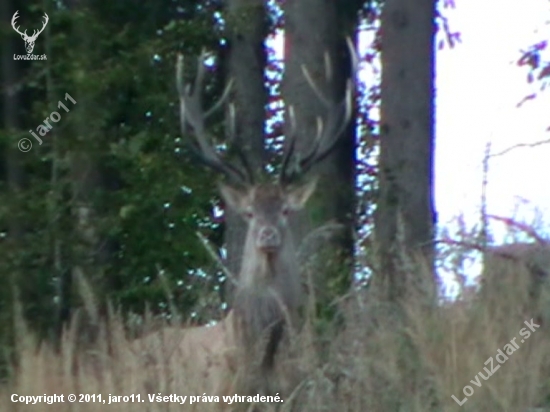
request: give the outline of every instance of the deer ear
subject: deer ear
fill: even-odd
[[[317,178],[315,178],[306,183],[301,186],[290,189],[287,194],[287,203],[289,207],[293,210],[299,210],[303,208],[308,200],[315,190],[317,182]]]
[[[242,212],[245,207],[245,199],[247,198],[247,194],[244,190],[233,187],[223,183],[219,183],[219,188],[221,195],[223,199],[226,203],[231,208],[237,212]]]

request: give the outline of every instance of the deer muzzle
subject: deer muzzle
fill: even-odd
[[[279,230],[273,226],[264,226],[259,230],[257,239],[256,244],[258,248],[268,252],[276,249],[280,247],[281,243],[281,238]]]

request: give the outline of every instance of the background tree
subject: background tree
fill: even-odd
[[[234,80],[234,86],[231,100],[235,108],[234,119],[231,119],[232,113],[227,113],[226,124],[234,123],[234,130],[227,132],[235,134],[235,139],[232,143],[241,149],[251,168],[256,172],[263,171],[267,161],[265,145],[265,120],[267,100],[267,92],[264,82],[264,75],[266,60],[266,52],[264,42],[267,34],[268,26],[266,11],[263,2],[244,0],[231,0],[227,3],[228,51],[228,77]],[[244,221],[230,209],[225,208],[225,243],[227,250],[226,265],[233,274],[239,274],[245,235]]]
[[[19,203],[23,182],[23,170],[21,166],[20,153],[15,146],[5,144],[6,135],[17,132],[20,122],[20,89],[18,85],[22,76],[22,70],[17,68],[16,63],[13,59],[15,47],[15,38],[3,34],[1,43],[2,47],[2,104],[2,131],[3,143],[0,147],[0,161],[2,165],[0,185],[2,192],[9,194],[13,201]],[[12,262],[4,261],[1,267],[2,274],[0,282],[5,286],[0,288],[0,321],[0,348],[6,348],[11,347],[10,334],[5,332],[10,331],[11,309],[10,303],[13,299],[14,285],[19,275],[18,271],[13,270],[10,272],[6,271]],[[11,220],[2,222],[1,231],[9,236],[9,241],[3,241],[3,247],[11,250],[22,250],[22,231],[20,216],[16,214],[11,216]],[[0,17],[2,21],[11,21],[11,15],[12,1],[5,1],[0,6]],[[4,372],[1,367],[0,373]]]
[[[411,258],[417,270],[419,261],[426,264],[422,270],[433,271],[433,242],[435,218],[433,200],[434,98],[434,68],[435,0],[424,0],[414,5],[398,0],[386,0],[381,17],[381,57],[382,65],[379,182],[380,192],[377,204],[375,224],[376,239],[380,260],[380,268],[373,281],[381,284],[389,301],[399,302],[407,295],[407,287],[415,284],[418,271],[408,265],[407,259]],[[428,300],[436,296],[431,292]]]
[[[284,6],[285,47],[284,52],[285,67],[282,92],[286,108],[294,107],[296,120],[296,150],[304,154],[312,146],[317,133],[317,118],[325,119],[326,108],[306,80],[301,67],[306,67],[321,93],[330,101],[337,102],[343,100],[346,81],[351,75],[351,63],[346,44],[346,37],[352,38],[358,19],[358,12],[363,2],[353,1],[340,4],[317,0],[287,1]],[[347,289],[350,285],[353,254],[353,231],[355,219],[355,123],[351,122],[331,155],[313,171],[319,176],[319,189],[312,200],[311,215],[303,214],[296,219],[295,228],[296,239],[302,239],[313,227],[331,220],[341,222],[345,228],[339,236],[335,236],[322,255],[322,262],[311,272],[325,276],[315,279],[319,292],[324,291],[325,299],[321,299],[320,307],[327,307],[327,299]],[[328,81],[326,77],[325,56],[333,69]],[[287,115],[284,135],[288,136],[293,132]]]
[[[191,160],[186,146],[182,145],[175,108],[174,64],[176,50],[197,54],[203,46],[219,47],[217,33],[211,29],[217,6],[198,7],[199,1],[181,1],[135,7],[129,4],[71,3],[72,10],[55,3],[48,10],[5,3],[2,41],[13,46],[4,48],[4,59],[1,146],[5,164],[19,165],[3,173],[0,217],[3,247],[0,251],[4,284],[0,298],[3,311],[0,333],[4,342],[11,342],[13,299],[9,290],[16,286],[26,316],[40,336],[53,336],[70,314],[85,303],[79,285],[71,283],[73,270],[78,267],[91,286],[97,308],[109,300],[125,311],[142,313],[147,305],[156,315],[169,316],[170,299],[182,313],[197,305],[201,294],[200,307],[220,307],[217,287],[222,279],[196,235],[198,229],[221,246],[219,223],[211,219],[213,185],[208,174]],[[35,53],[46,53],[49,60],[42,62],[14,61],[13,54],[25,53],[22,41],[8,23],[16,9],[25,28],[41,20],[45,10],[51,19],[35,47]],[[65,97],[67,92],[76,102],[39,144],[28,132],[37,128]],[[22,138],[27,138],[35,145],[28,153],[20,153],[16,143]],[[17,176],[29,176],[19,190],[7,189]],[[11,229],[15,222],[25,222],[17,237]],[[198,311],[196,315],[211,318],[206,312]]]

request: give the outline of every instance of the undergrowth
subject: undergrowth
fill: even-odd
[[[531,274],[524,266],[511,262],[496,264],[493,273],[487,273],[483,292],[444,302],[429,310],[419,300],[412,297],[403,302],[405,319],[396,318],[394,311],[371,291],[356,292],[348,298],[336,325],[331,329],[330,344],[318,345],[311,319],[296,338],[297,344],[290,363],[295,371],[294,388],[279,405],[281,410],[378,412],[399,411],[415,412],[438,411],[520,411],[543,410],[549,401],[550,341],[547,319],[550,297],[544,284],[536,298],[531,292]],[[137,349],[129,338],[120,315],[113,313],[100,325],[97,342],[87,346],[77,342],[77,326],[73,324],[64,331],[58,351],[47,342],[38,344],[22,320],[18,320],[17,354],[10,379],[0,387],[0,411],[146,411],[217,410],[223,403],[197,403],[191,406],[172,403],[149,402],[147,394],[202,396],[204,392],[189,385],[197,378],[174,353],[174,339],[158,340],[153,359]],[[65,403],[26,405],[10,401],[12,394],[23,395],[65,394]],[[101,394],[106,402],[67,402],[68,394]],[[141,395],[143,402],[107,404],[109,395]]]

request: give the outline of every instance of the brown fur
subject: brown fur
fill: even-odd
[[[277,358],[289,340],[302,300],[299,267],[290,229],[286,221],[288,211],[301,208],[314,189],[315,183],[311,182],[299,188],[285,189],[277,184],[255,186],[242,190],[222,185],[222,195],[230,207],[243,214],[248,223],[248,228],[241,268],[236,289],[233,309],[226,318],[213,327],[199,327],[184,329],[168,328],[137,340],[133,348],[152,360],[151,364],[158,368],[160,359],[166,358],[165,363],[187,369],[186,375],[193,376],[193,387],[201,393],[205,392],[214,395],[254,395],[258,393],[268,395],[282,395],[277,374]]]
[[[221,397],[225,395],[231,396],[235,393],[234,378],[238,367],[236,363],[236,349],[233,332],[233,316],[231,312],[224,319],[213,326],[192,327],[188,328],[166,327],[159,331],[152,333],[134,341],[131,347],[132,352],[140,358],[144,373],[147,374],[145,393],[156,393],[164,390],[163,386],[173,379],[182,378],[175,386],[185,395],[213,395]],[[227,404],[221,402],[208,405],[209,410],[232,410]],[[195,410],[188,406],[183,410]],[[197,408],[205,408],[204,403]]]
[[[243,262],[235,295],[234,314],[235,338],[241,351],[239,358],[245,370],[245,380],[240,382],[240,389],[245,393],[259,393],[272,394],[277,392],[275,372],[276,356],[282,345],[286,344],[285,337],[289,337],[302,302],[299,266],[297,262],[296,249],[283,210],[290,206],[286,203],[298,203],[301,207],[311,192],[297,194],[297,199],[292,200],[293,192],[287,192],[280,185],[270,184],[252,187],[248,192],[233,197],[226,191],[224,196],[229,205],[239,211],[253,212],[253,218],[248,218],[248,230],[245,242]],[[266,253],[257,246],[262,228],[267,226],[275,227],[280,237],[280,246],[273,251]],[[306,196],[301,199],[300,194]]]

